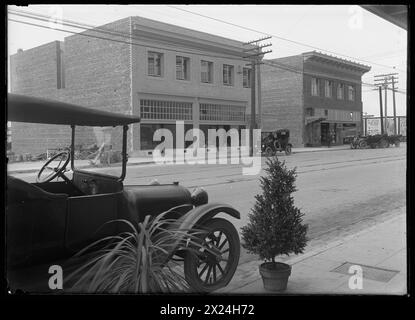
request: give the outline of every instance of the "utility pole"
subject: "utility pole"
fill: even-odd
[[[255,105],[256,99],[256,83],[255,79],[256,71],[256,63],[252,63],[251,68],[251,108],[250,129],[250,149],[249,156],[253,157],[254,146],[254,142],[253,140],[254,136],[253,131],[256,127],[256,109]]]
[[[256,127],[256,66],[260,64],[264,54],[272,52],[272,50],[262,51],[262,48],[268,47],[272,45],[271,43],[263,45],[259,42],[272,38],[271,36],[251,41],[243,44],[246,45],[251,45],[251,48],[246,49],[242,52],[246,53],[255,52],[242,57],[245,59],[251,59],[250,67],[251,65],[251,107],[250,130],[250,134],[249,141],[250,139],[249,152],[249,156],[253,157],[254,151],[254,136],[253,131]],[[259,86],[258,91],[258,96],[261,97],[260,92],[261,88]],[[260,78],[258,75],[259,85],[260,83]]]
[[[382,97],[382,88],[383,87],[379,86],[379,93],[380,109],[380,118],[381,128],[381,132],[382,136],[384,133],[383,118],[383,114]]]
[[[387,112],[387,90],[389,89],[389,85],[392,84],[393,97],[394,111],[394,131],[395,135],[397,130],[396,131],[397,126],[396,121],[396,117],[395,94],[395,77],[399,74],[395,73],[388,74],[374,75],[375,80],[375,84],[379,89],[380,106],[381,110],[380,116],[381,118],[381,132],[383,135],[385,131],[387,135],[388,133],[387,129],[388,125]],[[383,120],[382,112],[382,101],[381,88],[383,87],[385,91],[385,116]]]
[[[387,91],[388,87],[387,80],[385,77],[385,86],[384,84],[385,91],[384,89],[385,93],[385,123],[384,127],[385,129],[385,133],[388,134],[388,126],[387,109]]]
[[[258,64],[256,69],[257,75],[257,79],[256,77],[257,82],[258,92],[257,96],[258,106],[257,111],[258,109],[258,119],[256,119],[256,123],[258,123],[261,127],[262,119],[262,98],[261,91],[262,93],[261,80],[261,64]]]
[[[392,74],[391,81],[392,79],[392,86],[393,104],[393,108],[394,126],[394,135],[397,135],[397,125],[396,110],[395,93],[395,78]]]

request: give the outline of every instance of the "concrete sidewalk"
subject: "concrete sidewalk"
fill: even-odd
[[[9,173],[28,173],[37,172],[43,165],[46,161],[32,161],[28,162],[17,162],[11,163],[7,165],[7,169]],[[341,146],[323,147],[315,147],[293,148],[292,151],[293,154],[308,152],[334,151],[350,149],[350,145],[339,145]],[[152,156],[142,156],[140,157],[130,157],[129,156],[127,166],[136,165],[155,164],[156,162],[154,161]],[[81,160],[81,164],[80,168],[92,167],[87,160]],[[285,154],[280,152],[281,155]]]
[[[405,208],[401,208],[390,218],[355,234],[350,235],[321,247],[307,251],[303,254],[281,261],[292,265],[292,270],[286,291],[279,293],[271,292],[264,289],[262,281],[258,268],[262,261],[253,261],[239,266],[231,283],[226,287],[215,293],[242,294],[371,294],[402,295],[407,293],[406,283],[407,279],[406,246],[406,215]],[[349,274],[349,269],[351,265],[361,266],[363,273],[362,289],[349,289],[349,279],[354,274]],[[336,269],[342,273],[333,270]]]
[[[46,160],[42,161],[18,162],[11,163],[7,165],[7,171],[10,173],[26,173],[37,172],[45,164]],[[135,158],[129,158],[127,164],[128,165],[136,165],[153,164],[154,162],[151,157],[139,157]],[[78,165],[77,168],[91,168],[93,167],[88,160],[77,160]],[[97,166],[97,168],[106,168],[101,166]]]

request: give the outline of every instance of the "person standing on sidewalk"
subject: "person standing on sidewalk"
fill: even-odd
[[[329,132],[328,143],[328,148],[330,148],[331,144],[331,143],[335,142],[335,134],[334,130],[332,130]]]
[[[332,137],[332,133],[333,132],[329,131],[327,139],[327,144],[328,148],[330,148]]]

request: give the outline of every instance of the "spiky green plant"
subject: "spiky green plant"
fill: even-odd
[[[153,218],[146,216],[143,222],[138,224],[138,228],[126,220],[116,220],[112,221],[126,224],[131,231],[114,236],[106,237],[91,244],[79,252],[76,256],[81,256],[96,247],[107,243],[100,249],[96,251],[79,267],[66,278],[66,283],[71,283],[70,292],[95,293],[169,293],[186,292],[191,289],[182,272],[178,263],[170,259],[177,250],[192,251],[196,253],[200,249],[206,250],[214,254],[208,247],[203,248],[200,240],[204,230],[188,230],[180,229],[178,221],[171,219],[164,219],[165,215],[172,211],[170,210]]]

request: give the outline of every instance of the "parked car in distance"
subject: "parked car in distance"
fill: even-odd
[[[281,129],[276,131],[270,132],[262,132],[262,144],[261,142],[262,148],[261,148],[263,155],[270,156],[274,155],[277,151],[281,152],[284,151],[286,155],[290,155],[292,151],[292,145],[289,141],[289,136],[290,134],[288,129]]]

